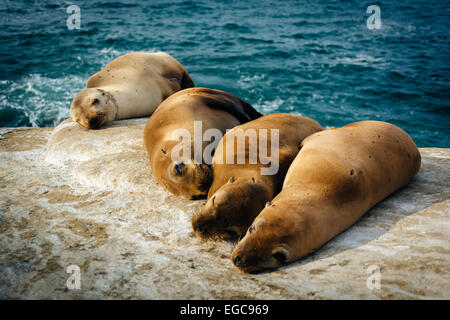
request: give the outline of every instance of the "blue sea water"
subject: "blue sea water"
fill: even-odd
[[[449,44],[450,5],[448,1],[296,1],[292,0],[276,1],[255,0],[239,1],[186,0],[170,1],[19,1],[1,0],[0,8],[0,126],[53,126],[68,117],[71,100],[84,86],[87,79],[114,58],[131,51],[168,51],[188,69],[196,85],[228,91],[246,100],[262,113],[279,112],[297,113],[314,118],[327,127],[341,126],[354,121],[368,119],[392,122],[407,131],[419,146],[450,147]],[[381,29],[369,30],[366,25],[368,5],[377,4],[381,10]],[[79,6],[81,13],[81,30],[69,30],[66,24],[68,7],[73,4]]]

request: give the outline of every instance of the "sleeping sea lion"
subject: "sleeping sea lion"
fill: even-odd
[[[193,87],[194,83],[185,69],[178,61],[168,54],[163,52],[152,53],[134,52],[119,57],[107,64],[103,69],[92,76],[87,81],[86,88],[79,92],[73,100],[70,110],[72,120],[89,129],[95,129],[110,121],[151,115],[165,98],[182,89]]]
[[[233,262],[239,269],[251,273],[278,267],[304,257],[324,244],[331,239],[351,226],[373,206],[409,182],[419,170],[421,161],[419,150],[409,135],[397,126],[385,122],[371,121],[360,121],[340,128],[330,129],[311,135],[302,142],[302,148],[287,172],[282,190],[259,214],[244,236],[233,250],[231,258]]]
[[[208,194],[208,201],[193,218],[192,223],[195,234],[200,237],[205,238],[217,237],[224,238],[240,236],[244,233],[267,202],[271,200],[281,189],[285,175],[291,163],[299,151],[301,141],[308,136],[324,129],[314,120],[309,118],[291,114],[276,113],[269,114],[231,129],[220,141],[213,158],[213,181]],[[260,148],[269,145],[271,163],[265,163]],[[238,156],[239,142],[243,145],[242,150],[245,154],[244,163],[239,163]],[[260,169],[273,167],[276,160],[276,167],[272,174],[266,174]],[[226,157],[232,151],[233,161],[227,164]],[[272,138],[274,129],[278,131],[273,141]],[[256,160],[251,163],[252,158]]]
[[[215,148],[226,130],[262,116],[251,105],[231,94],[218,90],[203,88],[191,88],[179,92],[171,96],[162,103],[151,117],[145,127],[144,134],[144,141],[153,173],[157,181],[167,190],[176,195],[191,199],[195,199],[206,196],[211,183],[212,176],[210,160],[204,162],[205,158],[211,158]],[[215,141],[210,142],[214,137]]]

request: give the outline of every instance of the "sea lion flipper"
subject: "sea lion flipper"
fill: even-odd
[[[248,103],[247,102],[240,99],[241,102],[244,108],[245,115],[246,113],[252,121],[264,115],[260,113],[253,107]]]
[[[183,67],[183,73],[181,81],[181,89],[183,89],[190,88],[195,86],[193,81],[185,69]]]
[[[234,116],[239,120],[242,124],[247,122],[258,118],[262,116],[262,115],[248,103],[234,96],[231,96],[224,94],[217,93],[217,90],[215,90],[212,95],[203,96],[203,98],[209,107],[225,111]]]

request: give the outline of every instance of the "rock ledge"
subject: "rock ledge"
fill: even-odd
[[[204,202],[184,200],[168,194],[153,179],[141,138],[146,119],[117,121],[101,130],[88,131],[67,119],[56,128],[24,129],[0,129],[0,298],[19,299],[318,299],[450,299],[450,149],[421,148],[422,166],[416,178],[407,186],[378,205],[351,228],[305,259],[273,272],[256,275],[242,274],[228,260],[234,243],[226,242],[201,241],[192,234],[190,223],[191,217]],[[66,287],[68,265],[78,265],[81,270],[81,290],[71,290]],[[371,290],[367,288],[368,268],[373,265],[381,269],[381,288]]]

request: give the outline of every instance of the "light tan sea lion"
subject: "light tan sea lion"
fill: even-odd
[[[401,129],[389,123],[374,121],[360,121],[340,128],[327,130],[311,135],[302,142],[302,148],[288,170],[281,192],[272,200],[271,205],[263,209],[245,235],[232,252],[231,258],[234,264],[242,270],[251,273],[273,268],[292,262],[309,254],[352,225],[373,206],[410,181],[419,170],[421,159],[420,154],[413,140]]]
[[[115,58],[101,70],[89,78],[85,88],[77,94],[72,103],[70,111],[72,120],[89,129],[98,128],[107,122],[115,120],[147,116],[151,115],[165,98],[182,89],[193,87],[194,84],[184,67],[175,59],[167,53],[161,52],[154,53],[134,52]]]
[[[208,194],[208,201],[194,217],[192,221],[193,228],[196,235],[203,238],[219,237],[224,238],[242,236],[267,202],[271,200],[281,189],[285,175],[291,163],[299,151],[301,141],[308,136],[323,129],[315,120],[297,115],[278,113],[270,114],[236,127],[229,131],[220,141],[213,158],[213,181]],[[259,156],[260,146],[267,146],[268,152],[272,142],[278,145],[275,151],[278,155],[274,160],[278,161],[275,174],[266,174],[260,169],[272,165],[264,164]],[[237,137],[240,137],[245,150],[245,163],[239,165],[237,151],[239,146]],[[233,160],[231,164],[226,163],[227,154],[233,151]],[[278,130],[278,136],[272,141],[271,134],[274,129]],[[258,160],[250,163],[252,157]]]
[[[202,157],[205,152],[210,157],[226,130],[261,116],[251,105],[231,94],[218,90],[203,88],[191,88],[179,92],[171,96],[162,103],[150,118],[144,130],[144,140],[153,173],[157,181],[167,190],[176,195],[191,199],[201,198],[205,196],[210,186],[212,176],[210,163],[206,163]],[[180,139],[173,134],[184,130],[191,140],[183,140],[187,149],[186,154],[183,150],[179,151]],[[219,135],[211,143],[212,138],[203,136],[212,130]],[[196,150],[199,150],[200,158],[196,158]],[[173,153],[180,155],[175,160]],[[197,130],[200,122],[201,128]],[[195,136],[199,133],[200,137]]]

